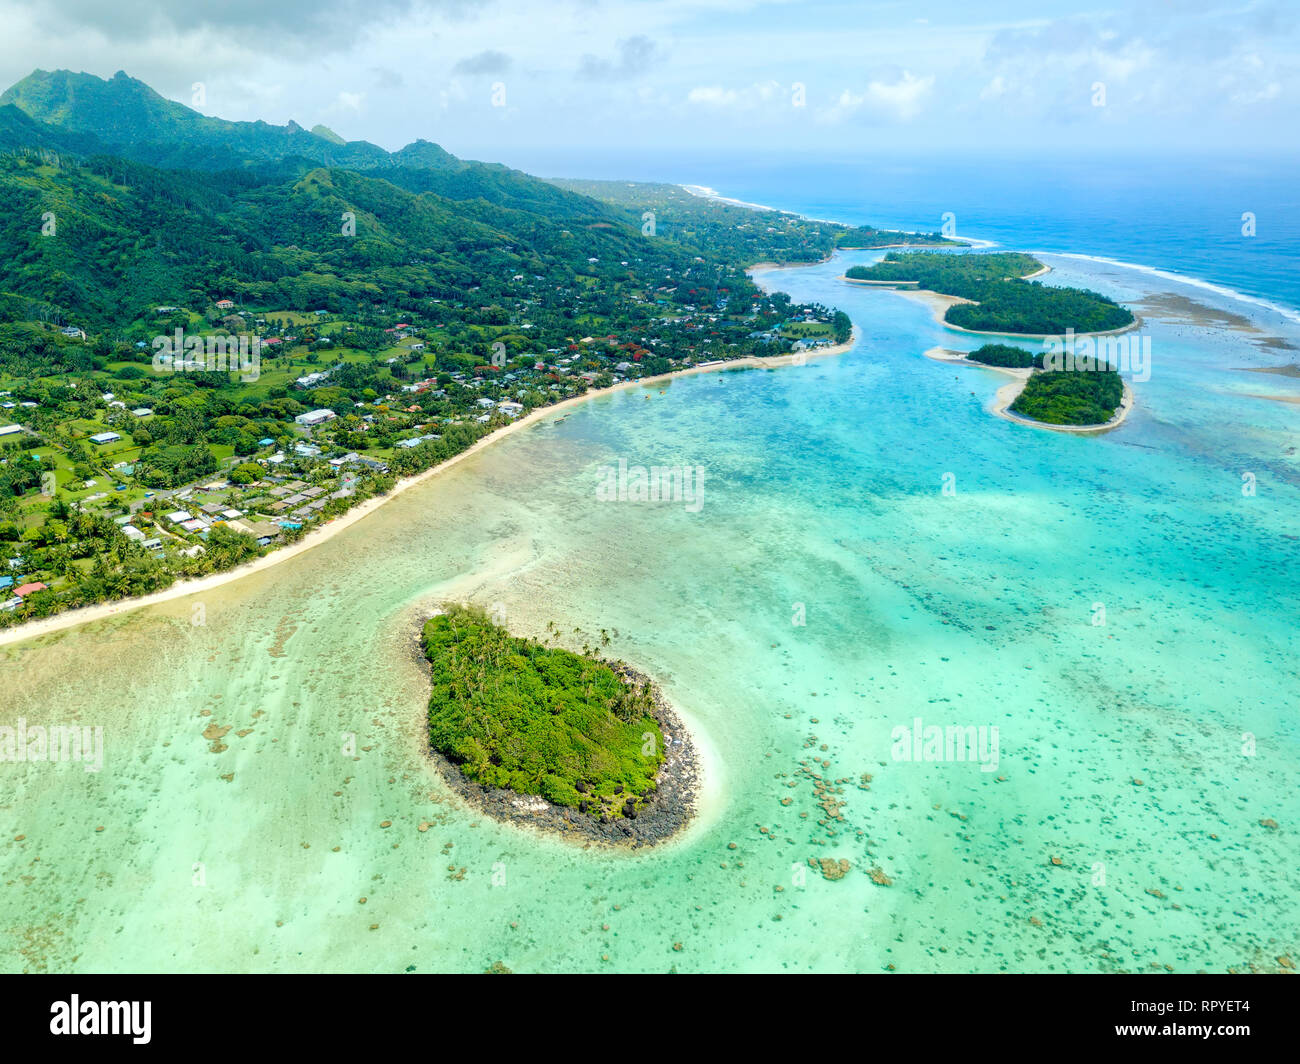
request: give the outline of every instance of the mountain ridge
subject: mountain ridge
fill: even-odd
[[[146,83],[120,70],[108,79],[66,69],[47,71],[38,68],[0,94],[0,112],[10,105],[36,124],[27,128],[11,116],[0,124],[0,149],[52,146],[57,139],[84,152],[99,150],[165,169],[222,170],[298,157],[320,164],[364,170],[404,167],[454,169],[472,164],[421,138],[392,153],[368,141],[346,141],[324,125],[309,130],[292,120],[282,127],[263,121],[236,121],[209,116],[179,102],[164,97]],[[22,144],[23,135],[41,142]]]

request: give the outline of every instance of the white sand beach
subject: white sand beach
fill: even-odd
[[[1118,428],[1127,418],[1134,405],[1135,398],[1128,381],[1123,381],[1123,394],[1119,408],[1110,421],[1100,425],[1084,426],[1054,425],[1017,415],[1008,409],[1024,389],[1024,380],[1009,383],[999,388],[991,408],[994,414],[1006,420],[1031,427],[1070,434],[1091,435],[1106,433]]]

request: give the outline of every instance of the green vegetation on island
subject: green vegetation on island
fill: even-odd
[[[835,310],[831,315],[830,327],[832,336],[838,345],[846,342],[852,337],[852,321],[848,314],[840,310]]]
[[[921,288],[965,299],[978,299],[990,284],[1026,276],[1042,268],[1042,264],[1028,254],[1016,252],[972,253],[943,253],[890,251],[879,263],[851,267],[844,275],[850,279],[900,283],[917,283]]]
[[[948,309],[944,319],[953,325],[973,331],[1015,333],[1035,335],[1063,335],[1070,328],[1077,334],[1108,331],[1123,328],[1134,323],[1131,312],[1104,296],[1090,290],[1049,286],[1034,282],[1011,280],[991,284],[976,303],[956,305]]]
[[[971,301],[949,307],[944,316],[944,322],[971,331],[1062,336],[1069,328],[1079,334],[1120,329],[1134,323],[1132,313],[1104,295],[1085,289],[1050,286],[1023,279],[1043,268],[1041,262],[1024,253],[976,253],[890,252],[881,262],[868,266],[851,267],[844,275],[850,280],[903,283],[915,282],[918,288]]]
[[[423,645],[433,673],[428,718],[431,747],[459,767],[464,775],[487,787],[508,789],[523,795],[538,795],[554,805],[572,807],[592,816],[632,817],[656,788],[655,778],[663,761],[663,734],[652,712],[655,703],[650,682],[628,683],[608,662],[510,634],[477,608],[453,605],[424,624]]]
[[[1011,411],[1023,417],[1054,425],[1085,426],[1106,424],[1113,419],[1123,399],[1124,386],[1119,373],[1109,369],[1093,371],[1071,370],[1039,370],[1029,375],[1023,390],[1010,407]]]
[[[1042,352],[1035,353],[1013,345],[997,344],[988,344],[966,354],[966,360],[993,367],[1008,368],[1043,368],[1044,356]]]
[[[891,230],[883,230],[867,225],[850,228],[838,236],[835,246],[845,249],[868,249],[897,246],[945,246],[964,247],[968,245],[963,241],[946,237],[939,232],[919,233]]]

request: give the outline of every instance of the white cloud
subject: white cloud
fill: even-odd
[[[866,112],[875,116],[905,122],[910,121],[922,112],[924,101],[935,85],[934,75],[919,77],[905,70],[896,80],[872,80],[861,94],[846,89],[841,92],[834,106],[819,113],[819,120],[831,123],[839,122],[859,112]]]
[[[953,0],[936,0],[921,23],[914,8],[849,0],[554,0],[542,14],[535,0],[288,0],[277,8],[263,0],[232,0],[213,13],[181,0],[0,0],[0,88],[39,68],[70,68],[108,77],[121,68],[176,101],[188,102],[195,81],[206,84],[204,113],[232,119],[329,124],[343,135],[395,148],[420,136],[481,158],[504,158],[519,148],[591,145],[597,128],[602,143],[692,150],[784,144],[808,152],[844,143],[834,126],[854,122],[889,124],[898,147],[933,144],[937,137],[977,138],[990,147],[1097,136],[1099,142],[1157,145],[1257,142],[1270,131],[1300,125],[1300,22],[1292,0],[1251,0],[1245,8],[1200,1],[1171,18],[1162,4],[1096,5],[1061,0],[1018,15]],[[488,93],[492,80],[507,82],[509,108],[493,108]],[[1091,85],[1100,80],[1109,87],[1107,108],[1091,107]],[[805,85],[807,107],[793,106],[793,84]],[[508,138],[498,134],[507,111],[518,116]]]
[[[739,100],[739,95],[736,91],[716,86],[698,86],[691,89],[687,95],[687,99],[690,103],[714,106],[728,106],[733,105]]]
[[[892,111],[899,119],[909,120],[917,115],[922,107],[922,102],[936,83],[934,76],[917,77],[905,70],[902,77],[898,82],[890,83],[874,81],[869,84],[866,96],[870,102],[887,111]]]
[[[1127,54],[1110,53],[1093,50],[1089,55],[1102,80],[1123,82],[1151,62],[1152,54],[1149,50],[1136,43],[1127,50]]]
[[[1231,96],[1232,102],[1248,105],[1254,104],[1278,98],[1281,94],[1281,84],[1275,81],[1256,91],[1244,91],[1235,93]]]
[[[753,109],[766,104],[777,103],[784,104],[792,97],[793,85],[788,86],[774,80],[770,80],[738,89],[727,88],[718,85],[698,86],[689,91],[686,98],[689,103],[717,107],[731,107],[741,109]]]

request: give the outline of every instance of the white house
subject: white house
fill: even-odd
[[[322,408],[295,416],[295,423],[307,427],[315,426],[335,419],[337,415],[332,410]]]

